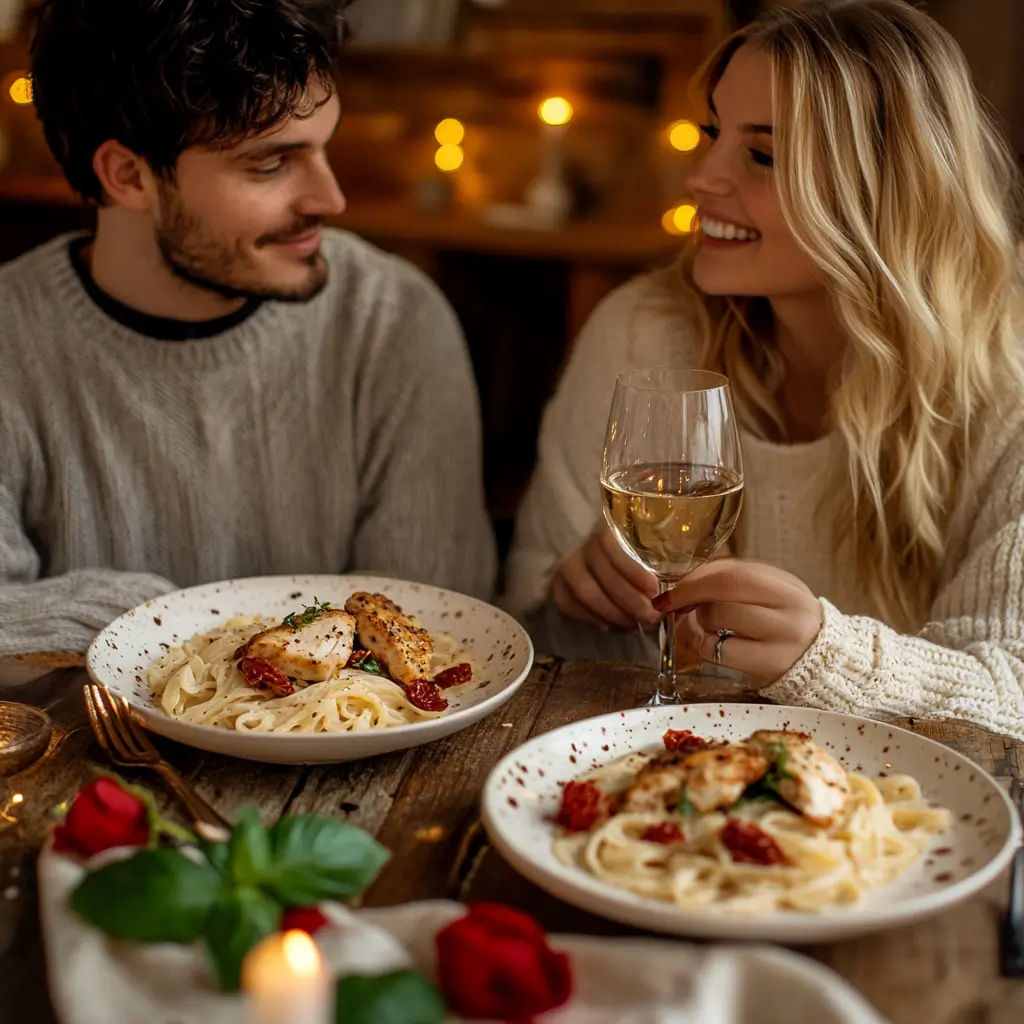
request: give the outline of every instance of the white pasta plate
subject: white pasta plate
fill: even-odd
[[[724,703],[656,708],[639,708],[583,720],[541,735],[508,754],[490,773],[482,798],[483,821],[495,847],[516,871],[554,896],[587,911],[627,925],[670,934],[739,940],[762,940],[794,944],[835,940],[923,919],[969,897],[994,880],[1007,865],[1021,839],[1021,829],[1011,803],[1000,785],[969,759],[940,744],[890,724],[812,709],[753,704]],[[557,859],[553,849],[558,829],[554,822],[564,785],[587,771],[605,766],[633,752],[663,750],[662,738],[667,729],[686,730],[711,739],[741,741],[760,729],[803,731],[850,772],[869,777],[911,775],[920,783],[923,801],[949,809],[952,822],[944,833],[929,837],[926,851],[902,874],[882,886],[868,890],[860,902],[810,912],[776,908],[758,916],[726,912],[718,905],[688,907],[617,887],[578,866]]]
[[[87,654],[87,670],[93,679],[127,701],[137,719],[152,732],[199,749],[255,761],[294,764],[339,763],[412,747],[455,733],[493,713],[512,697],[533,666],[533,646],[526,631],[504,612],[474,598],[432,586],[386,578],[356,575],[306,575],[251,578],[213,583],[182,590],[149,601],[119,617],[96,637]],[[450,707],[439,716],[406,724],[348,732],[255,732],[187,722],[167,716],[152,694],[147,672],[158,658],[190,638],[218,628],[235,617],[258,616],[277,621],[317,600],[341,609],[353,592],[382,593],[433,634],[448,634],[459,649],[469,654],[476,668],[472,683],[446,691]]]

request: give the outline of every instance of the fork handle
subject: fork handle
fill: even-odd
[[[1004,919],[1001,938],[1001,969],[1004,977],[1024,978],[1024,846],[1015,851],[1011,870],[1010,903]]]
[[[176,770],[164,761],[152,765],[174,791],[177,796],[188,809],[190,813],[197,822],[218,826],[230,831],[231,827],[230,823],[188,785]]]

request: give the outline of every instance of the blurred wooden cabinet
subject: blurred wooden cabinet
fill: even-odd
[[[926,9],[950,31],[963,49],[974,74],[978,86],[1003,122],[1015,150],[1024,162],[1024,0],[931,0]]]

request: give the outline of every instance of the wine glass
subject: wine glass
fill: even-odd
[[[604,515],[612,531],[628,555],[655,575],[662,593],[670,589],[689,572],[708,561],[733,530],[741,508],[743,484],[742,456],[728,378],[708,371],[656,368],[631,370],[618,376],[609,416],[601,478],[604,495]],[[659,633],[661,655],[656,691],[646,707],[681,703],[676,688],[676,625],[674,612],[664,616]]]

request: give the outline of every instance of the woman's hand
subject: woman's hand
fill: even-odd
[[[638,623],[657,625],[663,615],[655,609],[651,600],[660,592],[656,578],[626,554],[608,527],[602,526],[581,546],[563,559],[552,580],[550,592],[557,608],[568,618],[587,623],[601,629],[635,629]]]
[[[735,634],[724,641],[721,647],[721,664],[742,672],[755,681],[769,684],[784,675],[805,653],[817,637],[822,624],[821,605],[807,586],[792,574],[763,563],[737,558],[729,558],[711,562],[693,571],[672,590],[653,601],[654,607],[661,612],[673,610],[686,616],[679,624],[678,644],[696,650],[705,661],[712,662],[719,629],[729,629]]]

